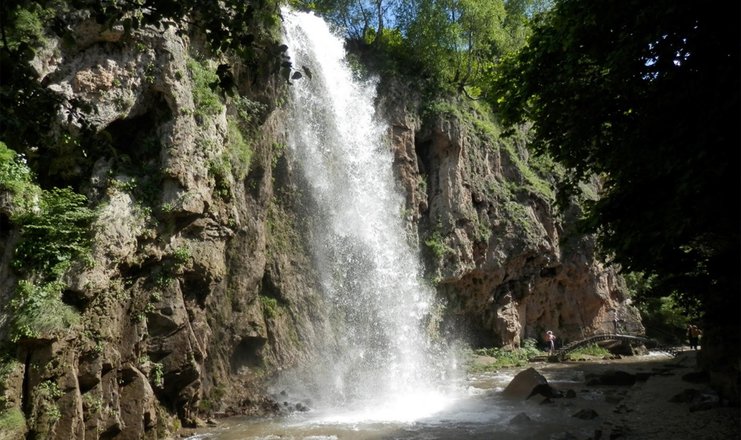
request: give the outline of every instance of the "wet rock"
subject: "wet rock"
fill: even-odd
[[[577,440],[577,437],[573,434],[569,432],[561,432],[563,433],[552,434],[549,438],[549,440]]]
[[[668,400],[671,402],[678,403],[691,402],[699,397],[700,393],[697,389],[686,389],[679,393],[675,395]]]
[[[533,421],[532,420],[526,413],[522,412],[513,417],[509,422],[510,425],[525,425],[529,424]]]
[[[619,370],[609,370],[596,377],[590,379],[587,383],[589,385],[624,386],[633,386],[636,382],[636,375]]]
[[[585,420],[590,420],[599,417],[599,415],[595,410],[591,409],[583,409],[572,415],[572,417],[573,417]]]
[[[691,372],[682,376],[682,380],[692,383],[704,383],[709,381],[709,376],[707,372]]]
[[[576,393],[573,389],[566,390],[565,397],[571,399],[573,398],[576,398],[577,394]]]
[[[652,376],[652,373],[648,372],[640,372],[636,373],[636,380],[639,381],[645,381]]]
[[[687,389],[669,399],[669,402],[678,403],[689,403],[690,405],[689,411],[692,412],[708,410],[720,406],[720,400],[717,395],[703,392],[695,389]]]
[[[552,389],[543,375],[532,367],[518,373],[507,386],[503,391],[503,396],[511,398],[518,398],[526,400],[535,395],[540,395],[547,398],[556,397],[560,397],[560,393]]]
[[[529,398],[536,395],[540,395],[549,399],[552,398],[558,398],[563,397],[561,392],[552,388],[551,386],[546,384],[547,385],[538,385],[533,389],[528,397]]]
[[[621,405],[616,406],[613,410],[614,413],[621,414],[629,413],[634,411],[633,409],[624,404],[619,404]]]

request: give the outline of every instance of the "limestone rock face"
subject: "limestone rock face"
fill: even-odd
[[[473,110],[468,114],[440,111],[423,119],[413,104],[417,101],[402,84],[386,84],[380,103],[390,121],[398,175],[407,193],[407,215],[413,240],[419,240],[426,257],[428,271],[437,284],[437,290],[447,299],[447,317],[451,328],[480,345],[519,346],[528,338],[542,343],[542,335],[549,329],[555,332],[560,344],[597,331],[613,330],[615,317],[632,331],[642,332],[638,311],[630,305],[624,282],[614,269],[601,264],[596,257],[593,238],[579,235],[568,226],[576,214],[576,207],[563,214],[558,213],[548,172],[539,171],[526,149],[527,131],[524,127],[511,138],[500,136],[484,116]],[[459,103],[458,108],[466,108],[465,103]]]
[[[27,424],[12,436],[54,439],[163,439],[176,423],[194,426],[210,415],[265,413],[274,410],[261,385],[272,371],[288,367],[310,356],[312,345],[324,339],[321,301],[294,208],[294,177],[277,145],[285,142],[285,128],[277,102],[286,84],[262,70],[256,73],[241,65],[234,75],[240,96],[227,100],[215,93],[197,76],[215,72],[219,61],[204,57],[205,49],[174,26],[125,32],[122,28],[107,29],[81,13],[72,28],[75,44],[62,44],[52,37],[33,63],[46,86],[82,106],[63,105],[56,130],[90,133],[96,140],[76,167],[69,170],[97,210],[90,260],[76,261],[64,275],[63,301],[79,314],[79,322],[70,328],[18,341],[13,371],[0,379],[4,406],[24,414]],[[10,265],[18,230],[0,230],[0,299],[4,305],[11,299],[16,281]],[[14,207],[8,192],[0,191],[0,213],[5,223]],[[6,339],[10,318],[0,311],[0,336]],[[202,102],[204,93],[214,98],[209,106]]]

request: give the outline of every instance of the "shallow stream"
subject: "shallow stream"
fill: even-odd
[[[600,389],[596,387],[586,387],[584,373],[577,365],[559,364],[532,364],[522,368],[470,375],[463,383],[458,384],[458,393],[445,393],[448,398],[445,402],[420,402],[419,407],[396,408],[392,406],[360,409],[342,408],[329,411],[311,410],[273,418],[232,418],[221,421],[217,427],[197,431],[188,439],[195,440],[357,440],[404,439],[429,440],[466,439],[548,439],[587,438],[592,436],[603,420],[599,418],[588,420],[573,417],[580,409],[593,409],[598,413],[606,413],[615,404],[609,402],[614,389]],[[518,372],[532,366],[542,373],[553,387],[563,391],[573,389],[577,397],[554,399],[549,402],[537,395],[528,400],[515,400],[504,398],[501,392]]]

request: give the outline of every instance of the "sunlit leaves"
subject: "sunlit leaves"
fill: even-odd
[[[536,132],[536,149],[548,153],[570,170],[569,188],[573,190],[582,179],[594,173],[604,175],[603,197],[586,205],[585,230],[598,233],[604,254],[627,270],[638,270],[657,276],[655,287],[663,292],[681,291],[702,298],[714,290],[734,290],[730,286],[738,286],[739,162],[738,103],[739,51],[731,12],[689,3],[603,0],[599,1],[570,0],[557,2],[555,8],[535,21],[533,34],[525,48],[515,56],[507,58],[496,69],[489,103],[510,122],[532,121]]]

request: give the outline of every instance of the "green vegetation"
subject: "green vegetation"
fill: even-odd
[[[181,268],[188,264],[192,256],[190,249],[186,246],[182,246],[175,249],[173,253],[173,257],[175,266]]]
[[[10,407],[9,403],[4,395],[0,395],[0,432],[21,432],[25,430],[25,418],[20,408]],[[7,353],[0,353],[0,390],[5,390],[9,389],[7,381],[11,373],[17,369],[22,368],[22,364],[13,358]]]
[[[24,157],[11,150],[0,140],[0,190],[6,190],[12,195],[13,203],[17,210],[22,212],[31,210],[38,201],[41,191],[33,182],[34,180],[33,175],[30,169],[27,165]]]
[[[231,63],[241,64],[260,77],[270,72],[289,69],[290,63],[282,65],[284,48],[279,45],[279,2],[272,0],[261,1],[227,0],[150,0],[146,2],[73,0],[25,0],[0,2],[0,79],[0,108],[4,109],[0,122],[0,138],[10,149],[23,155],[34,173],[44,180],[42,187],[71,186],[76,189],[88,177],[86,173],[98,158],[105,143],[99,139],[87,116],[93,113],[92,106],[79,99],[68,100],[61,94],[43,85],[31,62],[47,38],[69,43],[74,41],[76,31],[72,21],[79,18],[73,11],[83,10],[105,27],[121,26],[128,35],[144,27],[187,21],[189,30],[205,38],[204,52],[211,57],[229,60],[211,70],[191,62],[200,110],[206,113],[216,110],[219,96],[211,92],[218,89],[231,94],[235,87]],[[74,136],[67,132],[59,118],[61,105],[79,128]],[[157,66],[153,63],[144,67],[146,81],[154,81]],[[147,49],[139,43],[139,50]]]
[[[485,348],[477,349],[472,352],[473,355],[490,357],[495,359],[489,363],[478,365],[469,363],[469,370],[475,372],[492,371],[509,367],[520,367],[526,365],[531,358],[544,355],[542,351],[537,348],[537,341],[529,338],[524,340],[521,348],[514,349],[494,348]]]
[[[687,324],[700,322],[702,308],[698,298],[686,295],[682,292],[676,292],[672,295],[662,296],[657,297],[652,294],[653,284],[656,280],[656,276],[647,276],[643,273],[633,272],[625,275],[626,284],[637,304],[647,336],[669,344],[680,344],[684,343]]]
[[[248,173],[253,152],[249,144],[245,139],[238,123],[230,118],[228,121],[228,148],[232,171],[233,174],[237,180],[243,180]]]
[[[41,45],[45,38],[44,22],[54,17],[54,11],[49,8],[44,8],[41,4],[34,2],[28,2],[25,8],[20,7],[12,9],[8,21],[15,23],[8,30],[6,37],[9,49],[14,50],[20,50],[25,43],[34,46]]]
[[[683,307],[698,302],[712,334],[705,333],[706,344],[719,346],[715,359],[704,355],[707,366],[734,365],[738,375],[739,338],[738,321],[741,256],[739,252],[739,130],[739,50],[737,30],[738,3],[723,9],[707,8],[698,3],[619,1],[558,0],[552,10],[536,18],[528,45],[497,67],[487,100],[509,123],[532,122],[535,132],[533,147],[565,166],[564,196],[577,191],[578,184],[596,174],[604,180],[599,199],[585,202],[582,232],[596,233],[603,256],[628,272],[642,272],[653,280],[645,298],[673,295]]]
[[[152,363],[151,368],[150,375],[150,379],[156,387],[162,387],[164,384],[164,380],[163,363]]]
[[[439,259],[445,256],[446,254],[455,252],[454,249],[447,245],[438,227],[425,241],[425,245],[432,251],[435,256]]]
[[[586,357],[593,357],[604,358],[612,355],[606,348],[602,347],[597,344],[591,344],[586,346],[580,347],[572,351],[567,354],[567,360],[578,360],[582,359]]]
[[[587,194],[580,231],[597,234],[602,255],[629,274],[638,273],[644,281],[636,298],[647,327],[658,339],[674,340],[683,321],[679,308],[689,317],[703,316],[705,331],[701,366],[729,380],[719,391],[732,401],[738,402],[739,311],[739,184],[739,132],[734,128],[739,118],[739,50],[735,19],[739,11],[738,3],[725,10],[708,9],[693,3],[679,5],[669,2],[612,1],[596,2],[576,0],[557,2],[554,9],[536,20],[530,42],[520,53],[507,59],[497,70],[489,101],[510,122],[532,121],[535,132],[534,149],[551,156],[566,168],[561,200],[585,186],[580,184],[596,175],[601,179],[599,198]]]
[[[51,282],[41,285],[36,285],[30,281],[20,280],[15,295],[8,305],[11,316],[11,341],[16,342],[22,339],[32,339],[67,329],[79,321],[79,315],[71,306],[64,304],[61,300],[61,295],[64,285],[60,282]]]
[[[279,310],[279,306],[278,302],[275,298],[264,296],[260,296],[260,301],[262,305],[264,314],[268,318],[275,318],[278,314]]]
[[[22,411],[18,408],[11,408],[0,411],[0,432],[9,433],[25,431],[26,421]]]
[[[0,143],[0,188],[9,191],[13,196],[14,210],[10,220],[20,228],[20,240],[15,249],[12,267],[25,278],[19,281],[14,295],[6,308],[10,313],[11,319],[10,337],[15,342],[23,339],[38,338],[69,327],[79,320],[78,312],[62,302],[61,295],[65,285],[59,281],[73,261],[88,258],[91,241],[91,225],[96,213],[87,207],[87,198],[67,188],[61,189],[42,190],[34,182],[32,174],[22,157]]]
[[[187,62],[193,85],[192,90],[195,107],[195,114],[201,118],[217,114],[224,108],[220,97],[216,90],[219,79],[215,70],[211,70],[206,62],[200,62],[190,57]]]
[[[87,415],[99,414],[103,408],[103,401],[101,397],[92,393],[93,392],[89,392],[83,395],[83,404]]]
[[[550,1],[528,0],[507,1],[501,0],[455,0],[451,1],[417,0],[404,1],[390,0],[293,0],[293,4],[316,10],[331,21],[347,30],[349,38],[375,52],[377,69],[413,75],[418,82],[435,93],[442,91],[463,92],[471,96],[478,96],[485,92],[485,81],[497,58],[523,45],[528,32],[525,22],[526,17],[549,6]]]
[[[279,254],[288,255],[294,252],[297,246],[301,246],[301,241],[296,231],[293,218],[277,203],[271,203],[269,208],[267,222],[269,245],[268,250],[274,254]]]
[[[61,417],[61,412],[56,402],[64,394],[55,381],[51,380],[46,380],[37,385],[34,389],[34,397],[40,404],[35,408],[36,412],[32,414],[28,424],[33,426],[42,423],[42,420],[50,425],[55,424]]]
[[[55,188],[48,191],[42,191],[38,206],[13,215],[13,222],[19,225],[21,230],[21,241],[16,248],[13,264],[14,268],[25,274],[35,273],[43,276],[47,281],[59,278],[74,259],[87,256],[91,243],[91,225],[96,213],[87,207],[87,198],[67,188],[63,189]]]

